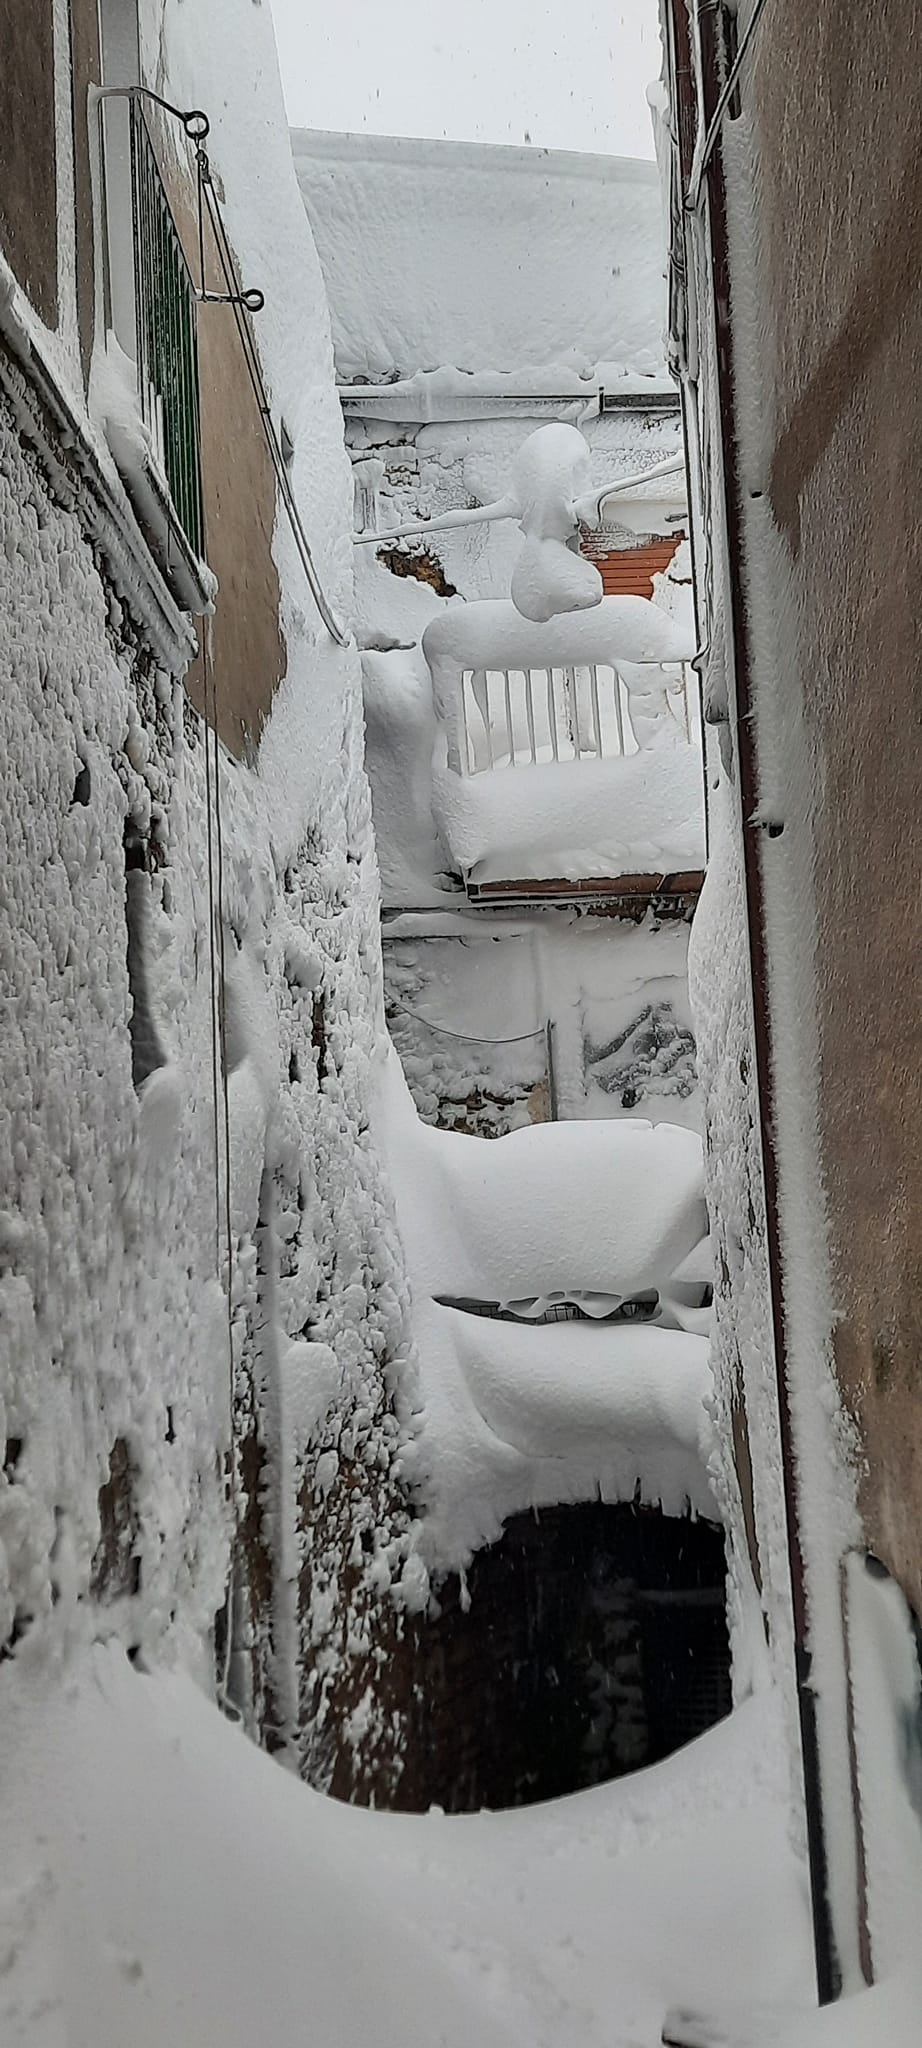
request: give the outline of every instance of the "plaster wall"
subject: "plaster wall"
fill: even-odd
[[[860,1503],[867,1539],[922,1613],[922,962],[917,933],[922,884],[919,687],[922,647],[918,599],[922,554],[918,509],[922,438],[917,369],[922,339],[922,192],[918,148],[922,95],[912,57],[922,30],[922,6],[883,10],[861,24],[846,0],[811,9],[777,0],[756,49],[749,93],[759,171],[754,197],[762,283],[758,313],[771,393],[765,475],[799,653],[795,683],[812,782],[821,1172],[829,1227],[835,1305],[834,1354],[839,1383],[860,1435]]]

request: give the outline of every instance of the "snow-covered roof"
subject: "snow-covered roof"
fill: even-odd
[[[597,364],[618,365],[643,377],[663,370],[664,243],[658,175],[654,163],[528,148],[292,131],[295,166],[319,253],[330,300],[338,376],[345,380],[374,380],[452,365],[470,372],[562,367],[590,372]]]

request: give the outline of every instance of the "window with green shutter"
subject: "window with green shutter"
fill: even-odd
[[[175,225],[140,98],[130,100],[130,152],[138,389],[142,414],[170,490],[177,517],[190,550],[197,559],[203,556],[203,539],[198,366],[194,287]]]

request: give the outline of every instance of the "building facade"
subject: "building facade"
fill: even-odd
[[[705,1002],[712,1189],[719,1234],[718,1389],[748,1513],[770,1636],[787,1681],[803,1783],[821,2000],[889,1968],[911,1939],[901,1902],[919,1881],[918,1827],[909,1793],[919,1688],[918,1404],[914,1365],[918,1209],[916,949],[904,906],[916,902],[915,747],[908,692],[918,628],[903,527],[916,476],[914,411],[896,427],[890,398],[906,377],[918,327],[915,292],[887,252],[912,246],[919,210],[912,99],[897,86],[912,30],[906,15],[884,11],[858,65],[847,8],[691,6],[665,6],[671,230],[671,353],[685,391],[705,613],[702,630],[720,850],[702,904],[703,929],[733,933]],[[873,1629],[898,1646],[877,1659],[876,1733],[867,1647]],[[880,1758],[900,1752],[899,1790],[881,1785]]]
[[[393,1467],[411,1403],[403,1270],[381,1168],[368,1137],[370,1079],[381,1028],[376,872],[362,759],[358,658],[342,626],[351,602],[351,497],[322,281],[294,179],[268,10],[110,0],[39,1],[25,36],[15,8],[6,9],[1,103],[6,141],[0,196],[0,393],[3,445],[3,956],[6,1078],[1,1150],[4,1454],[0,1511],[4,1649],[70,1625],[116,1634],[138,1655],[176,1648],[267,1746],[284,1749],[311,1779],[359,1796],[370,1756],[380,1784],[397,1770],[394,1714],[344,1730],[400,1617],[399,1579],[414,1551],[409,1508]]]

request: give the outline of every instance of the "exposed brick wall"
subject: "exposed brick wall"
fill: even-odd
[[[605,595],[635,595],[650,599],[653,594],[653,578],[669,567],[685,535],[678,531],[671,536],[654,538],[629,548],[607,548],[601,535],[593,535],[583,542],[581,552],[595,563],[599,570]]]

